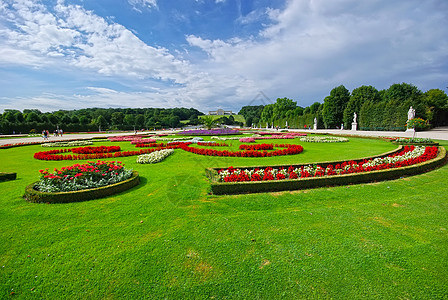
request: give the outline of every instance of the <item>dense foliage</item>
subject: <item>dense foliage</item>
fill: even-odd
[[[431,89],[424,93],[411,83],[392,84],[388,89],[379,91],[374,86],[362,86],[354,89],[351,93],[342,85],[334,88],[322,103],[316,102],[309,106],[304,108],[297,106],[295,101],[285,98],[279,98],[275,103],[264,106],[262,111],[256,115],[260,121],[254,124],[258,127],[276,127],[285,128],[287,123],[290,128],[314,128],[314,119],[316,118],[318,128],[339,128],[343,125],[345,129],[350,129],[354,118],[354,113],[357,114],[358,129],[365,130],[406,130],[407,112],[412,105],[416,112],[415,120],[417,129],[423,130],[432,127],[448,125],[448,97],[445,92],[439,89]],[[258,107],[244,107],[240,113],[251,117],[251,113],[258,112]]]
[[[49,112],[43,113],[37,109],[26,109],[22,111],[16,110],[6,109],[0,117],[0,133],[6,134],[17,133],[28,133],[32,132],[39,133],[43,130],[48,130],[51,132],[58,128],[62,128],[64,132],[79,131],[93,131],[113,129],[114,130],[138,130],[144,128],[158,129],[163,128],[174,128],[182,126],[181,121],[194,125],[199,124],[198,116],[203,115],[203,113],[193,108],[174,108],[170,109],[160,108],[129,108],[125,109],[117,108],[110,108],[106,109],[98,108],[88,108],[77,110],[61,110],[54,112]]]

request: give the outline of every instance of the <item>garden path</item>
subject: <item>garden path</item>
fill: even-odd
[[[408,132],[384,131],[357,131],[333,129],[303,130],[291,129],[290,131],[310,133],[327,133],[335,135],[349,135],[372,136],[406,137],[412,137],[414,133]],[[90,139],[94,137],[104,137],[125,135],[129,135],[131,132],[121,132],[119,133],[89,133],[69,134],[65,134],[62,136],[50,136],[48,141],[61,141],[79,139]],[[448,140],[448,127],[440,127],[427,131],[415,133],[415,137],[422,138],[430,138],[436,140]],[[42,142],[43,140],[41,136],[31,137],[16,135],[11,135],[4,138],[0,139],[0,145],[20,143],[38,142]],[[138,132],[137,134],[142,134],[167,133],[171,133],[171,131],[162,131],[152,132],[146,131],[148,132]],[[264,132],[269,130],[263,129]]]

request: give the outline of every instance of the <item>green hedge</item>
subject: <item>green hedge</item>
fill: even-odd
[[[415,165],[398,168],[359,173],[331,176],[315,177],[289,180],[269,181],[245,182],[217,182],[219,168],[210,168],[206,170],[206,174],[212,180],[211,189],[213,194],[232,194],[251,193],[268,192],[292,190],[297,190],[333,186],[364,183],[396,179],[405,176],[410,176],[420,174],[436,168],[446,163],[447,157],[446,149],[443,147],[439,147],[439,152],[437,157],[431,160]],[[329,162],[317,163],[325,168],[329,164],[336,164],[344,162],[342,161]],[[379,157],[388,154],[382,154],[371,158]],[[393,152],[401,150],[402,146]],[[294,167],[303,165],[292,165]]]
[[[12,173],[0,172],[0,182],[2,181],[15,180],[17,177],[17,173]]]
[[[139,175],[137,171],[134,171],[132,177],[126,180],[110,185],[92,189],[83,190],[68,192],[56,192],[58,193],[41,192],[34,189],[36,182],[27,186],[25,189],[25,193],[23,196],[26,200],[30,202],[41,203],[59,203],[78,202],[90,200],[104,197],[119,193],[129,189],[139,184]]]
[[[401,145],[406,145],[423,146],[439,146],[439,143],[435,142],[429,143],[414,143],[406,142],[402,142],[390,141],[394,144]]]

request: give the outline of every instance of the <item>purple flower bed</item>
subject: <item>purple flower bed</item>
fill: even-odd
[[[225,129],[213,129],[211,130],[189,130],[180,132],[177,134],[190,135],[235,135],[240,134],[239,130]]]

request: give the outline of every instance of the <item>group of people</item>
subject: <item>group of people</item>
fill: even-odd
[[[48,139],[50,134],[48,130],[43,130],[42,132],[42,136],[44,140],[47,140]],[[54,132],[54,136],[56,137],[57,136],[61,136],[61,138],[63,134],[63,130],[61,129],[56,129]]]

